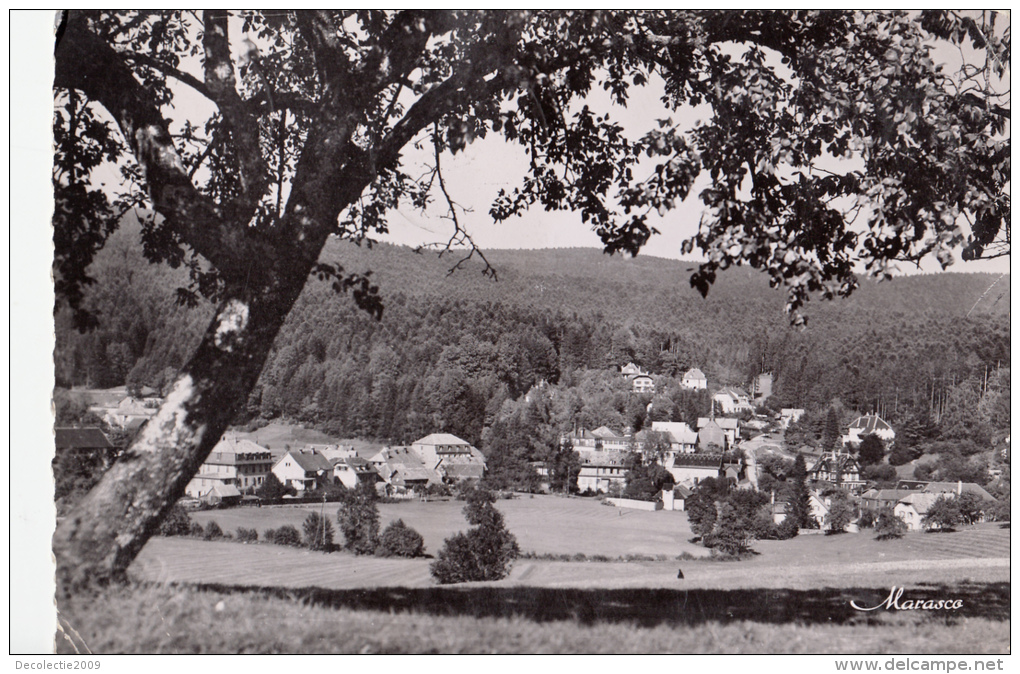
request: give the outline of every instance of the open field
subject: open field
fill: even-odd
[[[762,556],[746,562],[672,561],[612,563],[517,560],[508,579],[489,585],[592,589],[749,589],[778,588],[802,591],[820,588],[885,587],[915,587],[962,582],[1009,582],[1009,557],[926,560],[922,559],[874,562],[862,557],[855,561],[789,565],[779,555],[767,559]],[[227,586],[350,589],[390,587],[433,588],[428,569],[429,559],[387,559],[360,557],[340,552],[329,554],[265,544],[241,544],[233,542],[211,542],[186,538],[155,538],[148,544],[130,569],[133,577],[143,581],[218,584]],[[676,568],[682,568],[686,579],[678,581]]]
[[[61,653],[731,653],[1009,653],[1009,585],[966,586],[955,592],[972,606],[985,606],[986,616],[938,616],[928,613],[847,614],[845,597],[825,590],[799,594],[737,594],[661,591],[640,593],[563,591],[466,587],[422,590],[271,592],[155,585],[110,589],[99,595],[71,599],[62,606],[56,650]],[[745,609],[780,605],[795,610],[750,613]]]
[[[509,577],[499,582],[436,586],[429,575],[429,559],[383,559],[256,544],[177,538],[152,538],[129,571],[137,586],[109,590],[96,597],[71,598],[61,606],[62,626],[71,637],[58,641],[62,653],[87,647],[97,652],[432,653],[1009,653],[1010,600],[1009,531],[988,523],[946,534],[914,534],[897,541],[877,542],[870,533],[838,536],[804,535],[790,541],[757,542],[758,555],[744,561],[565,562],[536,559],[518,559]],[[674,556],[691,545],[683,513],[620,511],[591,500],[535,497],[497,503],[525,550],[550,553],[588,551],[612,556],[633,553]],[[466,527],[459,502],[383,504],[382,523],[400,517],[425,534],[432,553],[444,536]],[[216,519],[227,532],[244,525],[262,530],[288,523],[299,526],[310,506],[195,512],[196,521]],[[894,586],[905,588],[905,599],[962,599],[959,611],[854,611],[848,602],[878,606]],[[605,547],[590,547],[594,540],[608,541]]]
[[[622,509],[601,505],[598,500],[537,495],[498,501],[496,505],[504,515],[508,527],[515,535],[523,551],[553,554],[601,554],[612,557],[632,554],[677,556],[685,551],[694,555],[706,555],[706,549],[689,542],[691,535],[685,513],[668,511],[650,512]],[[399,518],[423,535],[428,553],[438,551],[446,537],[470,527],[463,516],[464,502],[456,500],[423,502],[413,501],[379,505],[381,527]],[[261,533],[266,529],[290,524],[299,528],[310,510],[318,511],[322,506],[311,504],[303,506],[240,508],[192,513],[192,519],[204,524],[215,519],[226,532],[234,532],[238,526],[253,527]],[[334,522],[338,504],[326,503],[325,512]]]
[[[611,557],[637,555],[677,557],[683,553],[702,557],[709,553],[704,547],[690,542],[692,536],[685,513],[666,511],[652,512],[622,509],[601,505],[597,500],[540,495],[496,502],[523,551],[544,554],[599,554]],[[838,563],[949,559],[971,557],[1009,557],[1009,530],[1000,529],[998,524],[986,523],[943,534],[912,533],[897,541],[876,541],[872,532],[831,536],[817,534],[800,536],[787,541],[758,541],[753,546],[760,554],[739,564],[744,568],[763,566],[796,566]],[[463,516],[463,502],[453,500],[428,502],[413,501],[379,505],[381,526],[399,518],[423,535],[427,552],[435,554],[449,535],[469,528]],[[226,532],[234,532],[240,525],[262,531],[289,523],[299,529],[309,511],[320,511],[321,505],[283,507],[239,508],[192,513],[192,518],[203,524],[215,519]],[[327,503],[323,510],[334,523],[337,504]]]

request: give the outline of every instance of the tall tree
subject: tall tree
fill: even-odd
[[[800,528],[810,528],[813,522],[811,517],[809,500],[810,496],[807,484],[807,471],[806,464],[803,454],[798,454],[795,459],[789,475],[793,486],[791,491],[790,504],[791,511],[789,516]]]
[[[666,213],[687,196],[699,174],[707,174],[702,224],[683,250],[701,249],[706,258],[690,282],[705,294],[719,269],[745,263],[765,271],[789,292],[788,308],[794,312],[813,291],[830,298],[853,291],[855,261],[880,276],[895,259],[917,260],[931,252],[946,266],[955,257],[1001,256],[1009,252],[1008,92],[995,88],[1009,73],[1009,39],[1001,14],[938,12],[603,12],[452,11],[164,12],[70,11],[57,32],[55,92],[55,284],[83,328],[92,320],[80,303],[88,264],[128,207],[147,207],[142,236],[148,258],[189,268],[193,282],[181,299],[209,298],[217,307],[200,343],[179,373],[162,410],[53,537],[61,582],[68,587],[120,577],[251,393],[281,326],[311,273],[328,279],[376,314],[382,308],[371,281],[318,257],[331,234],[361,241],[386,229],[386,212],[401,203],[442,203],[456,230],[450,246],[471,246],[441,173],[443,158],[492,131],[525,148],[530,159],[520,187],[502,192],[490,212],[500,222],[533,205],[578,211],[600,236],[607,251],[637,253],[655,230],[650,212]],[[663,121],[631,135],[586,97],[600,88],[619,107],[650,81],[662,86]],[[944,69],[932,57],[932,39],[975,49],[978,65]],[[430,168],[420,181],[402,169],[406,149],[417,143],[431,150]],[[130,187],[108,195],[93,172],[114,164]],[[706,121],[690,126],[668,118],[683,106],[710,105]],[[209,103],[190,117],[179,98],[186,87]]]

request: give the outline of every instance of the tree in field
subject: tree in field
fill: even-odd
[[[322,551],[329,552],[333,550],[334,529],[332,524],[329,519],[313,511],[308,515],[303,523],[304,543],[307,548],[314,551]]]
[[[875,524],[875,528],[876,539],[881,540],[887,540],[897,538],[901,538],[907,530],[907,526],[905,522],[894,514],[893,509],[889,507],[885,507],[879,511]]]
[[[825,518],[826,534],[835,534],[844,533],[847,527],[853,519],[854,511],[849,495],[844,490],[837,490],[832,494],[829,506],[829,511]]]
[[[956,499],[942,495],[935,500],[923,517],[922,522],[926,530],[952,531],[955,526],[961,522],[960,506]]]
[[[730,556],[738,556],[749,551],[752,532],[749,520],[741,514],[735,506],[727,502],[721,505],[718,521],[713,538],[714,548]]]
[[[685,509],[692,533],[703,540],[710,536],[715,527],[718,516],[717,507],[714,499],[707,493],[697,490],[686,500]]]
[[[474,526],[465,533],[458,533],[444,541],[443,547],[430,567],[431,575],[441,584],[502,579],[508,575],[512,565],[519,553],[519,548],[515,537],[506,528],[502,515],[494,506],[495,497],[489,492],[479,489],[472,493],[464,509],[466,519]]]
[[[980,496],[971,492],[966,492],[957,497],[956,502],[959,510],[961,522],[968,525],[973,524],[982,520],[984,513],[984,504]]]
[[[355,489],[344,492],[337,514],[339,529],[345,540],[343,548],[358,554],[373,554],[378,544],[380,526],[375,487],[367,482],[360,482]]]
[[[705,259],[689,281],[705,294],[720,269],[747,263],[789,290],[787,308],[793,313],[814,293],[829,298],[853,292],[856,266],[880,277],[898,260],[994,257],[1009,253],[1009,96],[1008,17],[992,12],[451,11],[135,12],[68,11],[57,31],[54,132],[54,275],[57,296],[84,329],[97,323],[81,304],[89,263],[129,208],[143,213],[142,240],[147,258],[190,270],[193,284],[179,293],[182,302],[209,300],[216,308],[197,348],[178,374],[159,413],[54,535],[61,585],[68,588],[120,578],[251,394],[278,332],[310,274],[325,278],[377,316],[382,302],[368,277],[347,272],[338,261],[318,259],[330,235],[361,241],[387,229],[386,213],[401,205],[424,207],[436,201],[456,229],[448,247],[475,252],[444,179],[442,162],[477,139],[498,134],[529,157],[519,186],[501,191],[489,213],[500,223],[532,206],[577,212],[599,234],[608,252],[638,253],[664,214],[688,197],[698,176],[707,175],[701,224],[682,250],[700,249]],[[647,87],[661,93],[662,118],[645,129],[623,129],[615,113]],[[932,45],[965,48],[978,56],[963,67],[941,67]],[[688,105],[711,108],[700,123],[674,121]],[[123,189],[105,188],[110,169],[121,172]]]
[[[873,434],[868,434],[862,440],[858,448],[858,455],[862,466],[868,466],[881,463],[885,455],[885,448],[881,438]]]
[[[424,555],[424,539],[418,532],[404,523],[401,518],[387,525],[380,536],[376,554],[382,556],[420,557]]]

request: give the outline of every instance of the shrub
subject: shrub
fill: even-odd
[[[190,528],[189,535],[193,537],[198,537],[200,538],[204,536],[204,529],[200,523],[192,521]]]
[[[281,500],[285,492],[285,488],[276,476],[270,471],[266,476],[261,486],[256,490],[256,494],[264,501],[272,503]]]
[[[788,517],[779,524],[776,531],[778,540],[787,540],[797,536],[799,532],[799,528],[794,520]]]
[[[250,528],[238,527],[236,531],[236,538],[239,542],[246,543],[258,542],[258,533],[256,529]]]
[[[920,457],[922,453],[915,448],[898,442],[888,456],[889,465],[896,466],[904,465]]]
[[[430,568],[432,576],[441,584],[502,579],[508,575],[513,562],[520,553],[516,539],[506,528],[501,513],[493,506],[494,496],[483,490],[476,490],[470,496],[464,512],[469,523],[475,526],[466,533],[459,533],[447,539]]]
[[[306,518],[303,524],[305,546],[314,551],[323,551],[330,552],[333,548],[334,530],[330,521],[325,517],[316,512],[311,512]]]
[[[224,537],[223,531],[215,520],[209,522],[206,526],[203,537],[206,540],[216,540]]]
[[[276,530],[271,528],[264,531],[262,535],[262,539],[267,542],[271,543],[275,543]]]
[[[192,522],[187,512],[182,506],[175,504],[166,515],[160,525],[160,536],[187,536],[191,531]]]
[[[296,528],[290,525],[284,525],[277,529],[274,533],[272,542],[277,545],[295,547],[301,547],[302,543],[301,535]]]
[[[871,528],[875,526],[878,518],[878,513],[874,510],[870,508],[863,508],[858,521],[858,526],[863,529],[866,528]]]
[[[360,483],[355,490],[347,490],[342,497],[340,507],[337,512],[339,527],[345,539],[344,548],[357,554],[373,554],[378,546],[379,540],[379,515],[377,505],[377,496],[373,485],[366,483]]]
[[[402,520],[398,519],[387,526],[380,536],[376,554],[385,557],[395,556],[404,557],[419,557],[424,555],[424,541],[422,536],[412,528],[407,526]]]
[[[714,535],[714,543],[713,547],[725,555],[734,557],[738,557],[750,551],[750,541],[753,535],[749,522],[729,503],[724,503],[721,508],[717,525]]]
[[[875,524],[876,540],[888,540],[902,537],[907,529],[906,523],[901,519],[895,515],[892,508],[886,507],[879,511]]]
[[[478,490],[478,486],[475,480],[467,479],[456,484],[455,491],[455,499],[465,501],[469,500],[473,493]]]

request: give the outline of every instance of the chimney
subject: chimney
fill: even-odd
[[[958,497],[962,495],[962,480],[958,480],[957,493]]]

